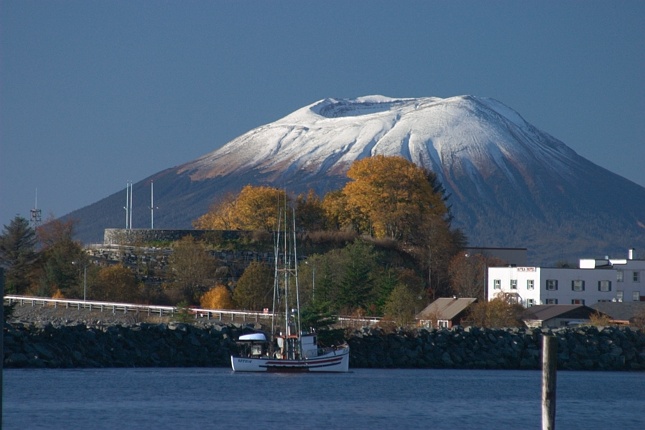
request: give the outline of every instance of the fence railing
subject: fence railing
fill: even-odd
[[[16,303],[22,306],[63,308],[68,309],[86,309],[104,312],[144,314],[158,316],[173,316],[185,310],[179,307],[165,306],[142,305],[123,303],[45,298],[27,296],[7,295],[3,299],[10,304]],[[272,316],[268,311],[260,312],[233,310],[221,310],[207,309],[188,307],[187,311],[196,318],[205,318],[209,320],[236,322],[253,322],[270,321]],[[381,318],[373,317],[358,318],[348,317],[338,317],[340,327],[356,327],[377,324]]]

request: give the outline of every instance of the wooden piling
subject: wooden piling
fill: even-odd
[[[543,336],[542,355],[542,430],[555,430],[556,401],[556,386],[557,364],[557,337],[546,335]]]

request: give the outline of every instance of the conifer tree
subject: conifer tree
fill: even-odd
[[[4,226],[3,232],[0,236],[0,264],[5,270],[6,281],[5,284],[5,292],[9,294],[24,294],[27,290],[32,282],[34,267],[37,261],[38,255],[36,251],[36,235],[34,230],[26,219],[17,215],[9,224]]]

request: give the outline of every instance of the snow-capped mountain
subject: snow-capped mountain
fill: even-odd
[[[536,263],[591,256],[645,245],[645,189],[586,160],[555,138],[531,125],[512,109],[493,99],[464,96],[448,98],[390,98],[382,96],[368,96],[355,99],[325,99],[304,107],[275,122],[254,129],[194,161],[160,173],[135,185],[135,192],[143,192],[151,179],[155,182],[155,201],[165,208],[156,213],[155,227],[164,228],[187,228],[194,219],[205,212],[214,198],[227,192],[236,192],[246,184],[268,184],[299,192],[314,188],[320,195],[346,182],[345,173],[353,161],[374,155],[400,155],[435,172],[449,194],[456,226],[464,230],[472,246],[526,247]],[[79,230],[85,240],[100,240],[103,228],[122,226],[122,196],[114,195],[70,215],[82,220]],[[103,219],[90,222],[83,213],[102,207]],[[135,216],[135,226],[146,226],[147,211],[143,207]]]

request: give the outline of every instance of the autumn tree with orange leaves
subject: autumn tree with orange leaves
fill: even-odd
[[[229,309],[233,308],[232,296],[230,291],[226,286],[219,284],[214,287],[201,296],[200,301],[200,307],[207,309]]]
[[[256,230],[272,231],[276,226],[280,208],[284,207],[287,197],[285,191],[271,187],[246,185],[236,197],[229,196],[212,206],[209,212],[195,221],[194,227],[200,229],[223,230],[245,230],[249,231]]]
[[[346,210],[354,225],[358,227],[361,233],[367,233],[377,238],[388,238],[408,243],[418,235],[418,227],[426,223],[426,220],[433,216],[443,217],[448,211],[441,195],[435,193],[427,178],[427,172],[413,163],[401,157],[388,157],[379,155],[355,161],[346,174],[352,180],[341,190],[346,202]]]

